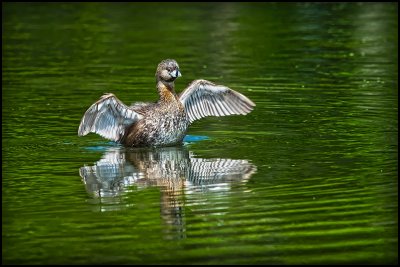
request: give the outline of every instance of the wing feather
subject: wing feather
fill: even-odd
[[[225,86],[215,84],[206,80],[195,80],[180,94],[179,99],[184,106],[191,123],[196,120],[209,116],[213,116],[240,115],[244,115],[252,111],[255,105],[250,99],[240,93]]]
[[[114,141],[119,141],[124,135],[126,126],[135,122],[142,118],[142,115],[131,108],[122,103],[115,95],[110,93],[111,94],[105,94],[86,111],[81,121],[78,131],[78,136],[83,136],[91,132],[96,133],[107,139]]]

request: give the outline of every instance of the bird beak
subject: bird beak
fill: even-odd
[[[176,70],[170,73],[170,75],[174,78],[181,77],[182,76],[179,70],[180,69],[176,69]]]

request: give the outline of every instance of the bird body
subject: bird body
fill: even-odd
[[[86,111],[81,121],[77,135],[82,136],[92,132],[96,133],[106,138],[123,144],[129,147],[158,146],[168,146],[180,144],[185,136],[189,125],[194,121],[207,116],[222,116],[234,114],[247,114],[252,110],[255,104],[245,96],[227,87],[215,84],[205,80],[195,80],[178,96],[174,89],[174,82],[176,78],[181,76],[177,62],[172,59],[163,60],[157,67],[156,76],[157,88],[159,95],[159,100],[154,103],[147,103],[139,102],[127,107],[113,94],[105,94]]]

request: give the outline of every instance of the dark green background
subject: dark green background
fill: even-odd
[[[397,3],[305,4],[241,3],[2,3],[2,263],[62,264],[104,264],[108,263],[143,264],[157,263],[176,264],[256,264],[398,263],[398,236],[398,7]],[[206,136],[210,139],[187,145],[187,149],[197,157],[208,159],[226,158],[247,160],[258,168],[247,183],[231,184],[227,191],[216,186],[205,192],[180,192],[184,223],[179,236],[165,224],[160,213],[160,191],[158,187],[137,188],[133,186],[119,197],[98,201],[87,193],[78,173],[80,167],[97,162],[112,144],[96,135],[77,137],[77,129],[84,111],[105,92],[112,92],[127,104],[137,101],[153,101],[157,99],[154,76],[157,64],[164,58],[176,58],[184,75],[176,81],[177,92],[183,90],[190,81],[201,78],[228,86],[246,95],[256,103],[256,109],[248,115],[204,119],[193,124],[187,134]]]

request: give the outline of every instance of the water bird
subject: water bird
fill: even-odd
[[[242,94],[222,85],[218,85],[206,80],[200,79],[192,81],[179,95],[175,92],[174,83],[177,78],[182,76],[177,62],[173,59],[165,59],[159,63],[155,74],[159,100],[153,103],[137,102],[130,106],[126,105],[111,93],[106,93],[96,102],[87,109],[81,120],[78,131],[78,136],[83,136],[93,132],[105,138],[122,144],[128,147],[146,147],[169,146],[181,144],[191,123],[202,118],[209,116],[244,115],[252,111],[255,105],[252,101]]]

